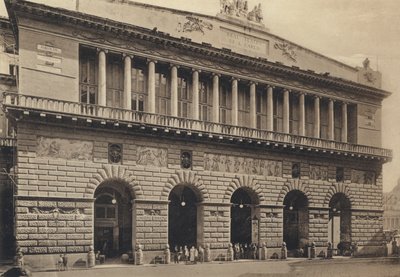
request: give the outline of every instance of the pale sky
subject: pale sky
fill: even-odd
[[[400,139],[400,111],[397,107],[400,103],[400,82],[398,77],[400,69],[400,0],[248,0],[249,8],[261,2],[264,15],[264,23],[272,33],[322,54],[341,61],[353,66],[361,66],[366,56],[371,60],[371,67],[382,72],[383,76],[383,88],[394,94],[383,102],[383,147],[394,150],[393,162],[384,165],[384,191],[389,191],[395,186],[400,175],[400,145],[397,140]],[[219,11],[220,0],[135,0],[138,2],[178,9],[215,16]],[[65,4],[65,0],[36,0],[36,2],[59,2]],[[73,4],[75,0],[67,0]]]

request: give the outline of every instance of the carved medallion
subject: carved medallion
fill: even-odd
[[[190,169],[192,166],[192,153],[189,151],[182,151],[181,154],[181,168],[188,169]]]
[[[108,158],[110,163],[120,163],[122,159],[122,145],[120,144],[112,144],[110,143],[108,147]]]

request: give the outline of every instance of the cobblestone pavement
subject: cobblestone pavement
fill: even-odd
[[[242,261],[227,263],[213,263],[190,265],[154,265],[134,266],[112,265],[98,266],[93,269],[89,269],[73,270],[61,272],[52,271],[46,272],[34,272],[32,277],[62,277],[66,276],[81,277],[117,277],[121,276],[160,277],[195,277],[199,276],[222,277],[269,277],[274,276],[283,277],[296,276],[318,277],[322,276],[333,277],[375,277],[379,276],[388,277],[396,277],[400,276],[400,259],[396,258],[387,258],[365,259],[359,258],[357,259],[309,260],[290,259],[285,261],[268,261],[264,262]]]

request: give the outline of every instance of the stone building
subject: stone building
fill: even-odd
[[[400,201],[400,179],[399,179],[396,186],[390,192],[386,193],[384,193],[383,197],[384,219],[384,230],[391,231],[397,231],[397,233],[400,229],[400,207],[399,209]]]
[[[125,1],[97,0],[95,9],[91,0],[81,0],[70,7],[70,1],[55,7],[24,1],[5,0],[19,55],[18,93],[6,91],[4,95],[3,107],[16,143],[13,171],[16,188],[14,198],[16,243],[26,255],[26,261],[53,264],[58,253],[68,253],[72,263],[84,259],[91,245],[109,257],[132,251],[140,244],[143,248],[145,262],[149,262],[162,253],[168,243],[170,247],[187,245],[210,247],[212,259],[225,254],[229,243],[266,245],[269,254],[278,253],[283,240],[292,253],[314,241],[319,251],[330,241],[334,243],[359,243],[359,254],[379,254],[382,250],[383,231],[382,188],[382,164],[391,159],[392,151],[381,148],[381,103],[390,93],[381,89],[381,74],[371,69],[367,59],[362,67],[354,68],[312,51],[273,34],[263,25],[261,6],[247,7],[247,1],[222,1],[220,13],[214,17]]]

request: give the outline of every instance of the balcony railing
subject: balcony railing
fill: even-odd
[[[229,125],[176,117],[148,113],[116,108],[73,102],[19,94],[6,92],[4,95],[4,107],[15,107],[42,112],[48,112],[80,116],[95,119],[112,120],[141,125],[146,125],[156,128],[160,128],[192,132],[205,133],[209,135],[224,138],[231,138],[253,140],[256,142],[264,142],[272,144],[276,143],[294,147],[318,149],[322,151],[335,151],[347,154],[356,155],[367,155],[388,158],[392,158],[392,151],[387,149],[346,143],[328,140],[269,131]]]

